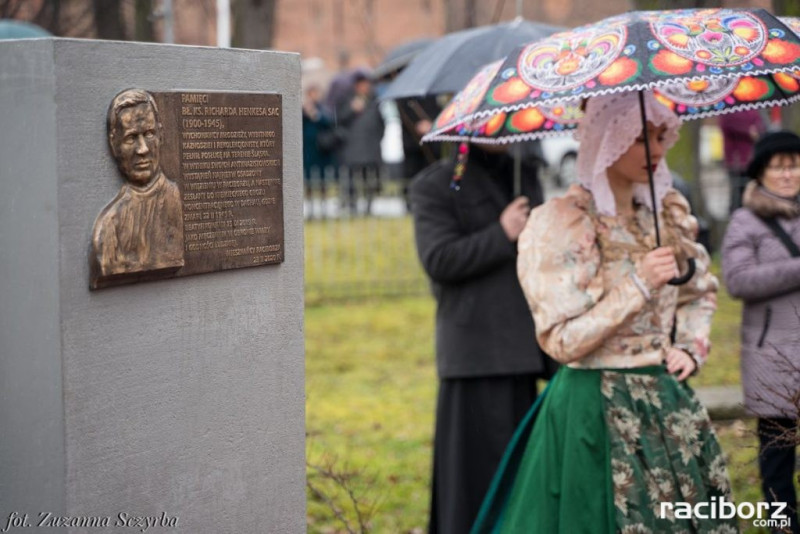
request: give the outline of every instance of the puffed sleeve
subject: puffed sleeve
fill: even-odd
[[[716,308],[716,293],[718,289],[718,280],[709,270],[711,261],[706,249],[695,241],[698,230],[697,220],[691,213],[689,203],[679,192],[672,190],[662,199],[666,218],[674,225],[679,242],[678,247],[683,253],[677,256],[694,257],[696,264],[696,272],[689,282],[678,287],[678,298],[675,316],[676,325],[674,346],[688,352],[700,366],[705,362],[710,348],[709,340],[712,316]],[[679,259],[679,269],[686,269],[683,261]]]
[[[631,277],[611,288],[605,288],[601,270],[601,256],[595,237],[595,228],[584,203],[573,194],[554,199],[532,211],[525,229],[519,239],[518,273],[523,290],[533,315],[539,344],[551,356],[559,362],[567,363],[579,360],[597,348],[622,325],[640,311],[645,306],[646,298]]]

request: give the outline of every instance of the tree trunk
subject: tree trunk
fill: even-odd
[[[274,36],[275,14],[275,0],[236,0],[232,5],[234,21],[234,29],[232,37],[232,43],[234,47],[254,49],[270,49]]]
[[[450,33],[459,29],[461,29],[461,19],[459,15],[461,11],[461,3],[457,0],[445,0],[445,33]]]
[[[446,33],[448,33],[474,27],[480,25],[477,2],[474,0],[445,0],[445,25]]]
[[[152,17],[153,11],[153,0],[135,0],[135,21],[134,38],[136,41],[151,42],[155,42],[155,36]]]
[[[94,15],[97,38],[101,39],[120,40],[127,40],[127,36],[121,18],[121,0],[93,0]]]
[[[470,28],[474,27],[478,25],[477,21],[476,4],[475,0],[466,0],[465,4],[464,23],[464,28]]]
[[[0,0],[0,19],[17,19],[24,11],[22,10],[23,4],[22,0]]]
[[[58,35],[58,25],[61,7],[61,0],[42,0],[35,9],[30,7],[31,2],[27,2],[24,0],[0,0],[0,19],[14,19],[25,20],[37,25],[55,35]]]

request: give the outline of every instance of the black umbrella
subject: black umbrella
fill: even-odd
[[[391,49],[384,57],[381,63],[371,72],[374,79],[380,79],[400,70],[407,66],[410,62],[433,42],[433,38],[421,38],[405,42]]]
[[[465,86],[480,67],[492,61],[502,59],[515,48],[524,43],[538,40],[563,29],[558,27],[529,21],[518,18],[512,21],[469,29],[449,34],[435,41],[424,49],[424,53],[416,56],[391,84],[381,98],[388,100],[457,92]]]

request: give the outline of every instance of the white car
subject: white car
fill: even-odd
[[[545,174],[553,179],[554,183],[557,187],[567,187],[576,181],[576,162],[579,142],[570,135],[562,135],[562,136],[543,138],[541,144],[542,152],[545,164]]]

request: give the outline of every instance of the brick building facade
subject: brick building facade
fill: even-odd
[[[523,18],[559,26],[573,27],[634,9],[634,0],[403,0],[275,0],[275,7],[272,49],[299,52],[304,59],[317,58],[327,71],[333,72],[347,68],[376,66],[387,51],[404,42],[420,37],[437,37],[451,31],[513,19],[520,4]],[[216,0],[172,0],[174,38],[176,43],[214,46],[216,42]],[[61,36],[97,38],[91,0],[61,0]],[[135,7],[140,3],[124,0],[120,4],[125,36],[117,38],[137,39]],[[716,4],[728,7],[769,7],[797,0],[719,0]],[[17,15],[26,20],[45,0],[5,0],[23,7]],[[153,28],[155,40],[163,41],[163,20],[157,17]],[[153,0],[154,7],[161,5],[160,0]]]
[[[346,68],[377,65],[385,53],[396,45],[415,38],[440,36],[450,31],[500,21],[512,20],[516,14],[516,0],[407,0],[400,2],[393,0],[278,0],[273,48],[280,50],[298,51],[305,58],[317,57],[322,59],[327,68],[334,71]],[[634,2],[630,0],[525,0],[521,2],[523,18],[550,24],[571,27],[591,22],[633,9]],[[729,7],[770,7],[771,0],[722,0],[717,4]]]
[[[516,13],[516,2],[499,0],[409,0],[402,2],[391,0],[278,0],[274,45],[276,49],[298,51],[304,58],[320,57],[329,69],[336,70],[361,66],[376,66],[391,47],[415,38],[440,36],[448,32],[468,27],[513,19]],[[556,25],[573,26],[629,10],[632,6],[630,0],[607,0],[601,3],[594,0],[528,0],[523,3],[523,18]]]

